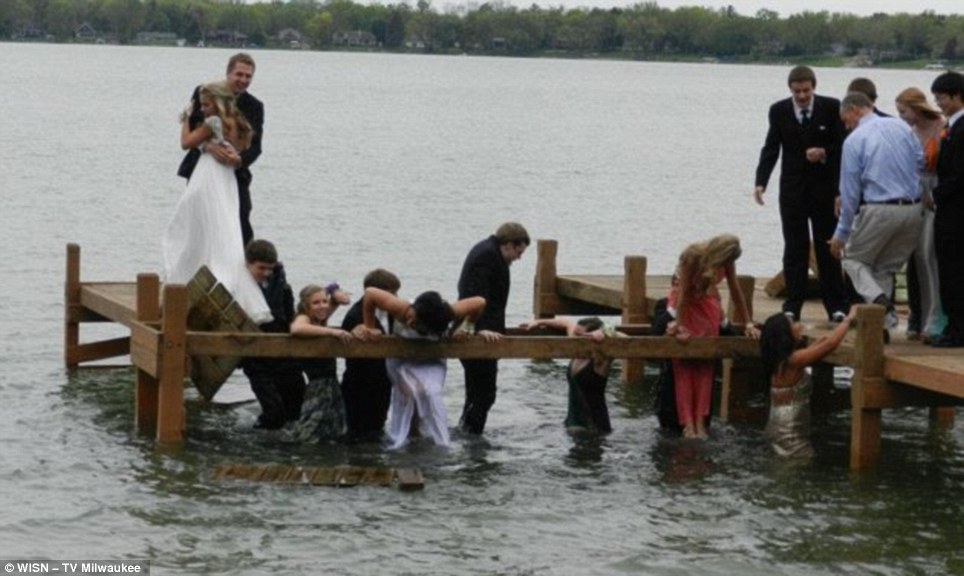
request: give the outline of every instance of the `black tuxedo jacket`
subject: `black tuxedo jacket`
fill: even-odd
[[[934,190],[933,195],[939,211],[942,204],[957,203],[964,202],[964,118],[959,118],[941,141],[937,166],[938,184]]]
[[[827,194],[834,196],[838,194],[840,159],[844,130],[840,117],[840,102],[836,99],[814,94],[811,120],[807,128],[801,125],[796,115],[792,98],[781,100],[772,105],[769,111],[769,127],[756,171],[755,185],[766,187],[778,159],[782,156],[780,182],[781,194],[801,195],[807,193]],[[809,163],[804,153],[810,147],[822,147],[827,151],[826,163]]]
[[[487,330],[505,333],[505,310],[507,303],[510,285],[510,274],[509,265],[502,256],[499,243],[496,237],[493,235],[474,246],[465,259],[458,283],[459,299],[477,296],[485,297],[486,303],[482,316],[475,323],[477,330]]]
[[[243,92],[237,99],[238,109],[252,126],[253,134],[250,146],[245,150],[241,152],[242,165],[234,171],[238,180],[239,187],[245,189],[249,186],[252,178],[249,168],[262,153],[262,138],[264,119],[264,108],[262,102],[248,92]],[[195,148],[187,152],[178,170],[178,175],[188,180],[191,176],[200,156],[200,151]],[[203,114],[200,108],[199,95],[200,87],[197,87],[192,95],[192,103],[193,107],[190,119],[190,126],[193,131],[203,120]]]
[[[350,331],[360,324],[363,324],[363,314],[364,296],[353,304],[343,319],[341,326],[342,330]],[[388,319],[389,325],[387,330],[377,318],[375,319],[376,327],[384,334],[390,334],[394,325],[393,318],[389,315]]]

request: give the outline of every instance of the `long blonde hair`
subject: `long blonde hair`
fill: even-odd
[[[909,87],[900,92],[896,98],[895,102],[913,110],[919,115],[931,120],[935,120],[942,119],[942,114],[928,103],[926,95],[919,88],[913,87]]]
[[[717,283],[717,270],[722,266],[726,266],[736,261],[743,254],[739,239],[731,234],[721,234],[706,241],[692,244],[686,247],[680,256],[676,274],[678,283],[678,296],[676,304],[678,318],[682,317],[690,300],[704,296]]]
[[[237,107],[235,96],[226,81],[221,80],[204,84],[200,89],[199,95],[210,98],[217,111],[217,115],[225,125],[225,132],[234,136],[235,142],[241,150],[246,149],[250,144],[253,137],[253,130],[250,124]]]

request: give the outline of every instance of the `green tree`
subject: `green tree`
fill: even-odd
[[[802,13],[790,16],[786,21],[784,29],[784,55],[825,54],[830,48],[829,15],[826,11],[816,12],[806,11]]]
[[[327,11],[319,11],[311,16],[305,25],[305,33],[315,46],[321,47],[330,45],[331,41],[332,25],[332,15]]]

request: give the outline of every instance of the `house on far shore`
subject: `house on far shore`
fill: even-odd
[[[225,30],[221,29],[207,34],[204,40],[208,46],[233,46],[242,47],[246,45],[248,40],[248,36],[236,30]]]
[[[75,39],[82,42],[94,42],[98,39],[98,34],[94,28],[87,22],[85,22],[75,29]]]
[[[373,47],[377,45],[376,37],[371,32],[357,30],[348,32],[337,32],[332,35],[332,44],[336,45],[358,47]]]
[[[281,44],[288,44],[292,42],[302,43],[303,38],[302,34],[297,30],[291,27],[280,30],[277,34],[276,39]]]
[[[154,45],[173,46],[178,45],[179,40],[176,33],[171,32],[138,32],[135,39],[135,44],[146,45]]]

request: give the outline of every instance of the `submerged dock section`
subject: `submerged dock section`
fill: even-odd
[[[721,359],[724,390],[719,414],[725,419],[740,419],[745,411],[749,388],[759,381],[758,343],[743,337],[698,338],[682,343],[673,338],[649,336],[649,322],[657,299],[667,292],[670,277],[647,276],[644,256],[626,256],[622,276],[558,275],[556,269],[557,242],[539,240],[532,312],[537,316],[598,314],[619,316],[628,338],[608,339],[602,342],[512,330],[498,342],[488,343],[479,338],[436,343],[408,341],[389,336],[373,342],[343,342],[334,337],[302,338],[257,332],[236,317],[229,301],[199,312],[201,295],[182,285],[162,285],[157,274],[139,274],[135,282],[93,282],[81,280],[81,248],[74,243],[67,246],[65,295],[64,360],[69,369],[90,362],[128,355],[136,371],[135,416],[137,431],[152,435],[160,442],[182,442],[185,430],[184,385],[190,376],[230,371],[241,357],[490,358],[573,358],[599,352],[622,360],[624,382],[641,381],[645,359],[682,358]],[[956,406],[964,396],[964,359],[958,354],[908,344],[883,346],[883,308],[867,305],[860,310],[857,329],[828,361],[835,365],[854,367],[851,397],[853,420],[851,467],[857,469],[873,465],[880,453],[881,409],[904,406]],[[128,328],[129,336],[93,342],[81,342],[81,325],[94,322],[112,322]],[[762,306],[752,277],[740,278],[743,290]],[[953,411],[934,409],[934,421],[945,426],[953,422]],[[202,397],[211,400],[218,388],[199,386]],[[200,314],[209,330],[191,328]],[[808,333],[815,337],[828,327],[816,325]],[[832,386],[832,370],[824,373],[825,385]]]

